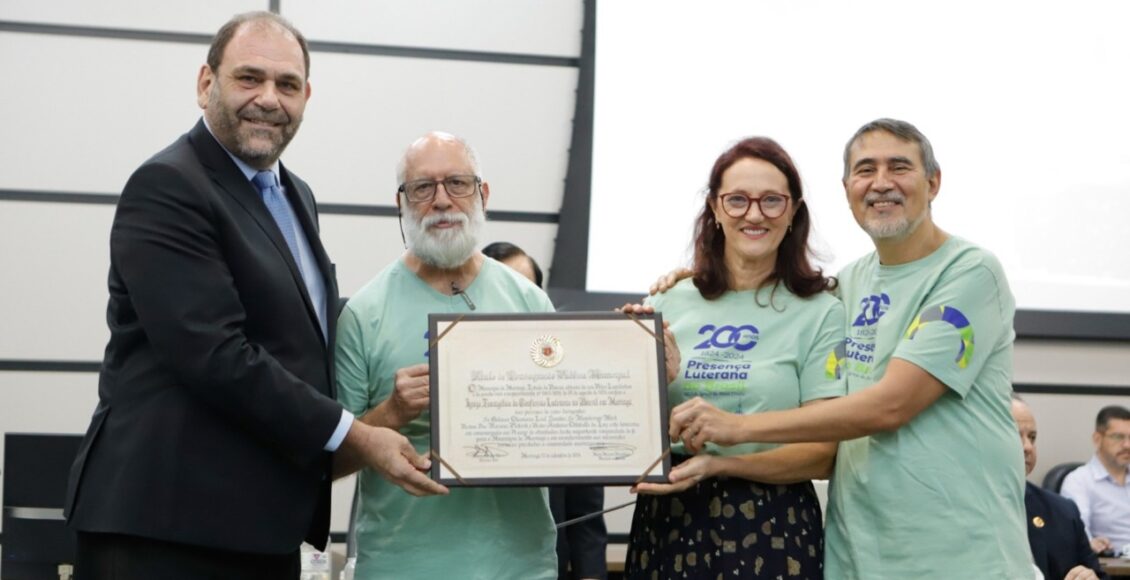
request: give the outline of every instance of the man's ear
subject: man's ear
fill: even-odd
[[[198,74],[197,87],[197,100],[198,106],[202,109],[206,109],[209,99],[209,95],[213,84],[216,80],[214,73],[209,65],[203,64]]]
[[[488,182],[485,181],[480,184],[480,189],[482,197],[482,203],[484,211],[486,210],[488,201],[490,196],[490,188]]]
[[[939,193],[942,176],[940,169],[934,172],[934,175],[928,179],[929,188],[928,192],[931,203]]]

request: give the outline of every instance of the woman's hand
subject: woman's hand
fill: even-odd
[[[725,447],[745,442],[742,437],[742,417],[719,409],[700,397],[696,397],[675,407],[671,413],[669,433],[672,441],[681,440],[689,453],[698,453],[708,441]]]
[[[651,483],[643,482],[632,487],[630,492],[652,495],[662,495],[680,492],[689,488],[703,480],[717,475],[716,468],[718,458],[707,454],[697,455],[674,467],[669,475],[670,483],[666,484]]]

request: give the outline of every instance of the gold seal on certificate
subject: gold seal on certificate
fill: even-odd
[[[564,350],[559,340],[551,335],[543,335],[534,340],[530,350],[530,356],[534,363],[543,368],[550,368],[556,366],[563,360],[564,354]]]

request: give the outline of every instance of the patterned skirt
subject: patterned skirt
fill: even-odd
[[[823,579],[824,540],[820,506],[812,482],[783,485],[763,484],[743,479],[720,477],[703,481],[680,493],[656,496],[640,494],[635,509],[625,567],[625,578],[634,580],[764,578]]]

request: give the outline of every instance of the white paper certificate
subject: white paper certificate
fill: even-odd
[[[634,484],[668,449],[666,387],[660,315],[632,318],[616,313],[560,313],[528,315],[430,315],[429,324],[433,343],[430,351],[432,448],[444,461],[433,461],[432,478],[449,485],[531,485],[569,483]],[[668,459],[651,469],[647,481],[666,481],[670,466]]]

